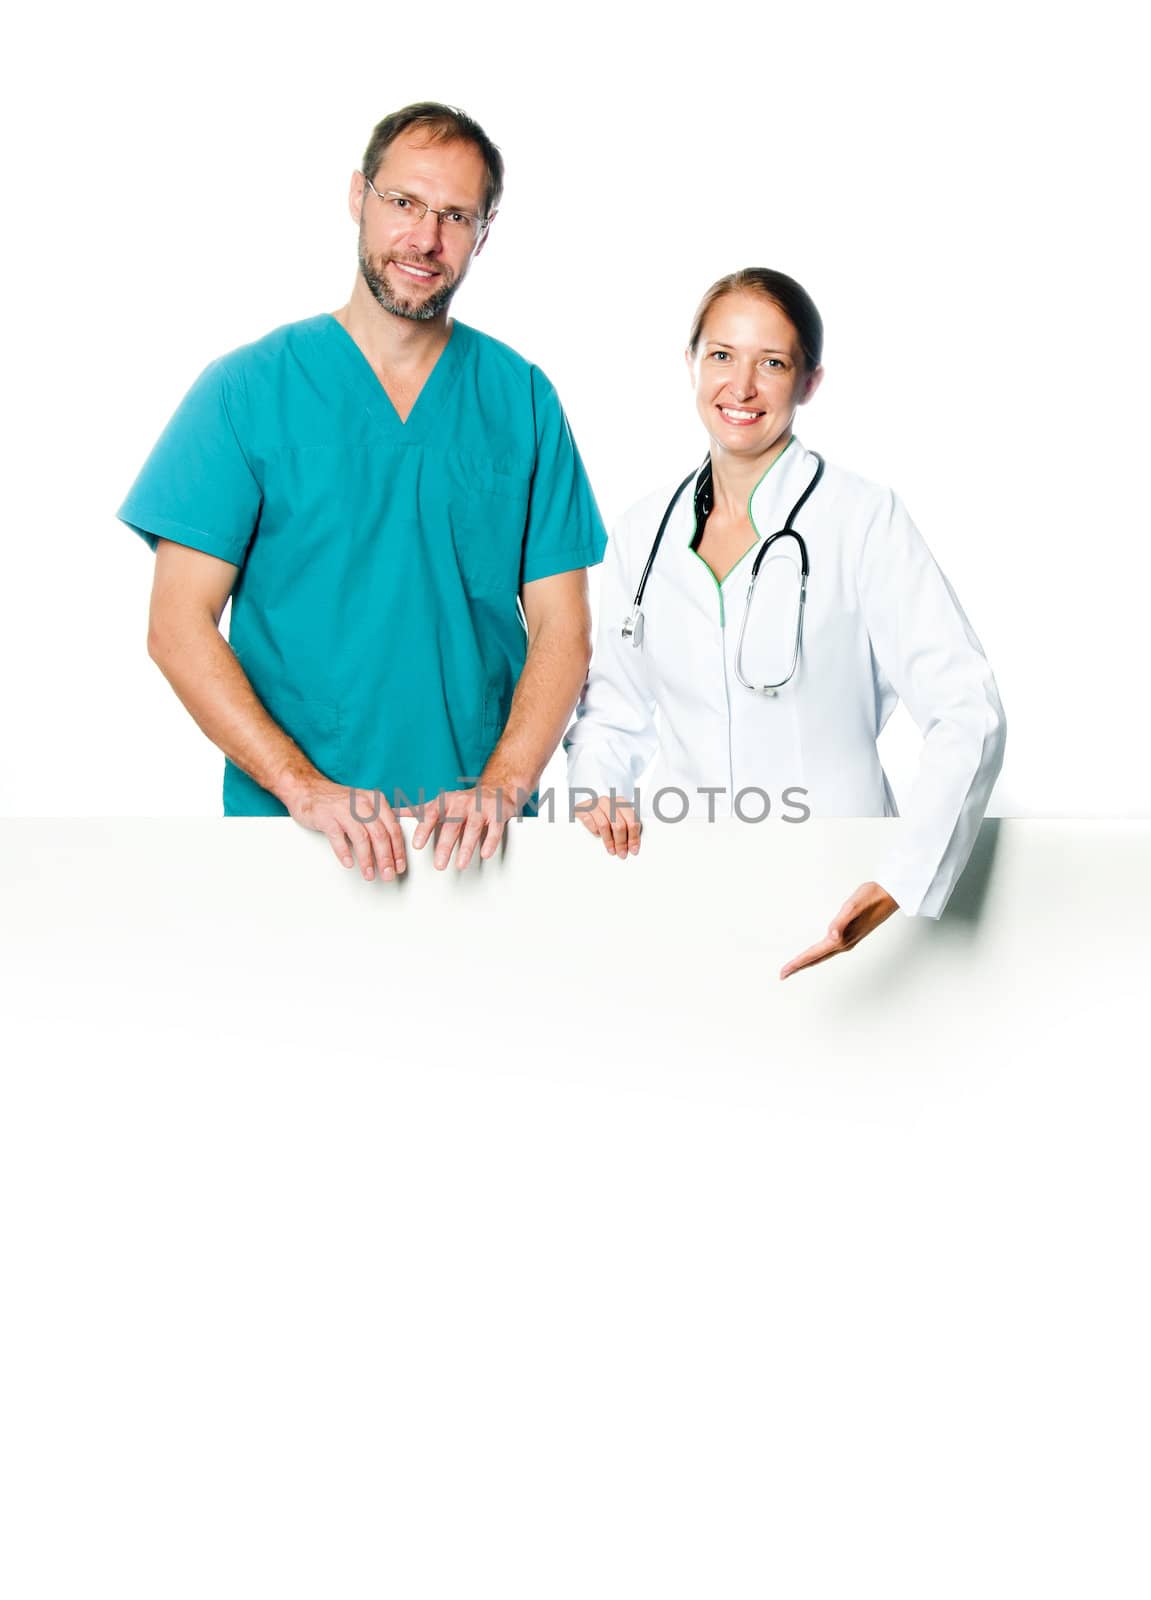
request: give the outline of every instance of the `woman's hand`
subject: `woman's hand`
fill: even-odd
[[[842,952],[850,950],[898,909],[898,903],[876,882],[868,882],[863,885],[847,900],[830,925],[827,936],[785,965],[779,973],[783,980],[799,969],[816,964]]]
[[[579,809],[576,813],[587,830],[602,839],[608,854],[624,858],[639,851],[642,826],[634,806],[617,798],[600,795],[593,810]]]

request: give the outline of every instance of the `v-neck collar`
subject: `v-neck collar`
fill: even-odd
[[[396,408],[368,359],[352,335],[332,313],[323,313],[320,322],[330,324],[332,341],[342,350],[350,380],[363,395],[366,408],[383,428],[406,441],[411,441],[422,435],[438,408],[440,393],[448,383],[459,362],[461,350],[470,330],[453,317],[448,339],[426,377],[406,419],[402,421]]]
[[[722,588],[742,564],[758,550],[765,536],[757,523],[757,517],[762,521],[770,503],[783,498],[786,493],[786,483],[794,479],[793,467],[795,462],[807,456],[807,451],[794,433],[788,443],[758,479],[748,498],[748,516],[755,538],[720,579],[694,546],[696,519],[692,498],[687,503],[693,508],[686,526],[687,536],[685,543],[687,551],[699,561],[718,588]],[[696,480],[696,488],[710,461],[710,457],[702,466]]]
[[[805,481],[804,468],[812,455],[794,433],[788,444],[755,485],[748,502],[748,515],[757,536],[757,544],[781,528]]]

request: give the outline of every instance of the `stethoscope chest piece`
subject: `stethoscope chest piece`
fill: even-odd
[[[622,638],[631,640],[632,645],[637,648],[642,646],[644,622],[643,614],[639,604],[634,604],[622,626]]]

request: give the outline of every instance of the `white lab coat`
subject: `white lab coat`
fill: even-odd
[[[924,737],[919,769],[899,823],[881,847],[872,876],[909,916],[939,917],[968,859],[1004,756],[1005,718],[993,675],[977,638],[952,590],[898,496],[830,463],[795,523],[807,542],[810,568],[800,659],[795,676],[773,698],[749,691],[735,677],[735,656],[755,545],[720,583],[691,545],[695,523],[690,483],[670,519],[646,587],[642,646],[620,637],[659,523],[675,485],[667,485],[629,510],[614,528],[602,569],[597,644],[575,720],[564,738],[570,787],[632,799],[641,776],[640,816],[654,790],[676,788],[687,794],[691,816],[740,815],[752,822],[765,808],[759,790],[769,798],[772,817],[878,816],[899,815],[875,742],[899,699],[904,702]],[[796,543],[779,540],[761,566],[742,653],[743,676],[754,682],[776,682],[788,671],[794,640],[799,559]],[[781,528],[818,464],[795,438],[761,479],[750,500],[751,518],[761,540]],[[660,814],[677,816],[684,802],[664,797]]]

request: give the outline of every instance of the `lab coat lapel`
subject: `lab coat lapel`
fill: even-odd
[[[793,505],[798,501],[816,468],[814,456],[802,444],[797,436],[791,442],[762,477],[751,496],[750,511],[753,526],[760,541],[781,530]],[[803,512],[795,524],[803,531]]]

